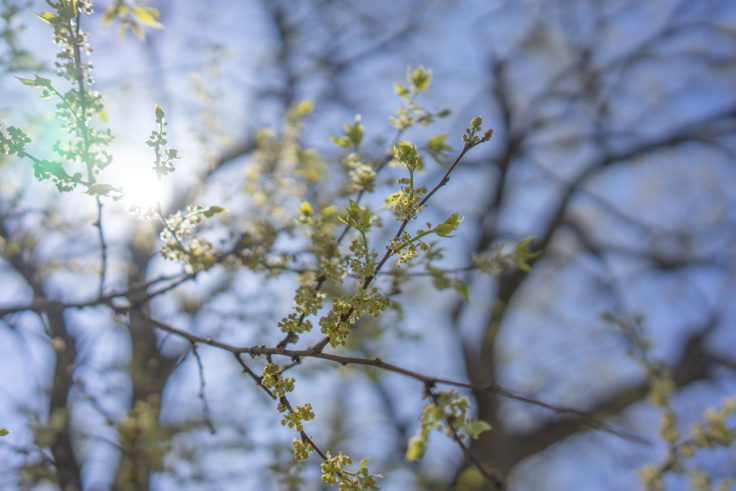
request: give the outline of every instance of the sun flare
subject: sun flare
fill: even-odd
[[[123,193],[121,201],[127,208],[134,207],[144,211],[158,208],[159,204],[164,207],[170,196],[169,188],[166,178],[160,180],[150,164],[150,156],[145,152],[127,151],[119,153],[120,157],[112,163],[107,174],[112,184]]]

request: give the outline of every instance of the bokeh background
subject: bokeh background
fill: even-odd
[[[432,85],[418,101],[430,110],[451,109],[452,115],[401,137],[419,143],[440,132],[458,150],[463,130],[477,114],[495,131],[493,139],[468,156],[426,212],[435,221],[457,211],[465,219],[440,263],[470,286],[468,300],[452,289],[437,292],[428,276],[417,276],[401,294],[405,315],[364,322],[345,352],[378,357],[427,374],[485,385],[494,383],[602,418],[653,442],[649,447],[587,428],[581,421],[485,393],[467,393],[478,416],[494,426],[470,447],[482,462],[507,475],[510,489],[637,489],[637,468],[662,461],[667,449],[658,437],[659,411],[647,401],[643,369],[627,351],[632,341],[600,314],[643,315],[642,334],[651,342],[650,358],[667,364],[674,376],[673,404],[684,431],[707,408],[736,393],[735,264],[736,206],[736,4],[731,0],[471,0],[417,1],[288,0],[209,1],[154,0],[164,29],[145,28],[145,40],[119,35],[120,19],[103,28],[102,13],[112,2],[95,2],[96,14],[83,20],[93,48],[95,86],[105,98],[115,157],[104,178],[127,191],[124,200],[105,204],[110,263],[108,287],[110,293],[181,270],[158,256],[157,228],[127,211],[161,201],[170,212],[191,202],[227,206],[231,218],[207,232],[222,239],[258,220],[243,186],[261,127],[280,131],[287,109],[305,98],[315,102],[299,142],[320,151],[330,168],[338,168],[342,150],[328,140],[359,113],[366,130],[364,153],[379,160],[395,134],[387,119],[400,103],[392,82],[405,83],[407,65],[432,68]],[[279,425],[279,415],[227,353],[200,347],[209,415],[216,434],[205,424],[198,364],[188,343],[112,316],[104,306],[7,313],[0,320],[0,424],[13,432],[0,441],[0,489],[54,489],[55,471],[42,434],[61,407],[70,410],[69,439],[85,489],[109,489],[125,465],[143,465],[151,489],[288,489],[290,476],[300,473],[306,481],[293,489],[319,489],[318,464],[292,465],[291,432]],[[308,431],[330,448],[370,459],[371,472],[382,472],[384,489],[483,489],[454,443],[436,433],[422,463],[409,464],[402,458],[424,404],[421,385],[395,375],[306,361],[297,370],[297,399],[311,401],[318,416]],[[29,162],[3,158],[0,165],[0,309],[43,300],[84,303],[96,295],[95,201],[79,193],[60,196],[51,184],[34,182]],[[290,311],[295,275],[271,279],[245,268],[215,268],[147,303],[151,315],[183,329],[242,345],[275,344],[281,337],[275,323]],[[39,152],[48,151],[60,133],[50,104],[13,77],[54,74],[50,31],[33,13],[48,10],[43,2],[5,2],[5,32],[27,27],[0,47],[1,123],[26,128]],[[161,463],[138,462],[119,448],[116,426],[137,402],[160,396],[160,440],[168,449]],[[493,278],[468,268],[472,255],[534,236],[533,272],[512,268]],[[152,105],[165,107],[171,142],[183,156],[173,177],[157,182],[146,140],[153,126]],[[699,453],[694,462],[717,479],[736,476],[733,449]],[[389,169],[371,202],[378,207],[398,174]],[[313,192],[315,202],[336,195],[329,181]],[[435,183],[445,170],[432,164],[421,179]],[[687,489],[685,477],[668,476],[667,489]],[[298,251],[300,244],[285,238],[277,246]]]

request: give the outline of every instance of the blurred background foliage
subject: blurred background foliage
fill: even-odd
[[[400,103],[392,82],[404,83],[407,65],[432,68],[432,85],[418,100],[428,110],[452,112],[427,128],[413,128],[401,138],[423,145],[432,135],[449,133],[446,143],[460,150],[462,131],[477,114],[495,131],[493,139],[465,160],[427,212],[436,223],[456,211],[464,219],[439,264],[468,286],[468,292],[432,289],[432,276],[418,276],[402,291],[403,314],[364,321],[349,342],[348,352],[380,357],[423,373],[485,385],[495,383],[602,418],[654,442],[648,447],[589,429],[582,421],[482,392],[468,394],[478,417],[494,427],[472,443],[472,451],[515,489],[631,489],[638,486],[638,468],[667,461],[670,447],[658,430],[661,412],[648,401],[647,364],[632,354],[645,345],[648,359],[671,374],[667,407],[676,417],[684,439],[703,410],[736,393],[734,246],[736,223],[736,4],[730,0],[548,0],[436,1],[268,0],[192,2],[157,0],[152,4],[100,1],[83,26],[89,32],[96,85],[106,102],[106,118],[116,137],[106,179],[127,189],[130,199],[108,206],[109,290],[131,288],[128,300],[173,325],[238,345],[275,344],[281,336],[275,325],[291,308],[295,277],[266,278],[265,273],[219,266],[150,301],[136,285],[179,270],[159,257],[156,226],[131,216],[125,208],[163,199],[170,214],[192,202],[228,207],[228,218],[205,232],[214,243],[244,229],[278,229],[299,204],[288,202],[289,175],[265,174],[264,181],[249,189],[244,178],[280,144],[314,149],[310,169],[338,173],[343,150],[329,140],[360,113],[365,130],[363,151],[379,161],[396,133],[387,120]],[[313,489],[319,480],[315,465],[294,464],[289,444],[293,434],[279,425],[279,416],[228,353],[200,348],[208,409],[204,414],[198,364],[188,343],[128,320],[113,318],[104,306],[76,309],[64,305],[95,297],[97,252],[93,200],[35,182],[27,161],[0,159],[0,308],[45,301],[43,309],[0,314],[0,423],[13,431],[0,441],[0,487],[10,489],[82,483],[86,489],[147,489]],[[371,471],[383,473],[385,489],[482,489],[484,485],[452,441],[436,435],[421,463],[405,462],[406,443],[420,423],[422,387],[395,374],[323,364],[311,359],[298,368],[298,398],[311,401],[317,417],[308,430],[327,446],[370,458]],[[1,122],[24,127],[36,144],[56,140],[59,129],[47,103],[13,77],[54,76],[49,29],[31,13],[47,9],[43,2],[3,1],[0,59]],[[154,103],[166,109],[170,140],[183,157],[174,174],[157,188],[147,139]],[[533,236],[531,268],[503,267],[491,278],[468,265],[495,267],[484,253]],[[699,452],[691,461],[715,482],[735,475],[733,448]],[[340,191],[328,175],[309,191],[314,206],[327,207]],[[269,186],[285,194],[270,216],[259,215],[253,198]],[[307,98],[315,105],[300,129],[289,125],[288,111]],[[397,176],[380,174],[373,204],[379,206]],[[667,489],[684,489],[688,477],[672,472],[664,479]],[[425,181],[435,183],[445,169],[427,160]],[[299,248],[287,236],[271,237],[284,251]]]

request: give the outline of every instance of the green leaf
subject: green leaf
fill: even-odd
[[[104,109],[100,109],[97,113],[98,118],[104,123],[107,123],[108,121],[108,116],[105,110]]]
[[[520,269],[525,272],[530,273],[532,272],[532,267],[528,264],[522,260],[515,257],[511,257],[515,265]]]
[[[296,123],[298,121],[313,112],[314,108],[314,102],[310,99],[304,99],[298,103],[291,106],[287,112],[287,121],[292,124]]]
[[[92,195],[99,196],[103,196],[107,195],[110,191],[119,191],[115,187],[109,184],[101,183],[96,183],[91,185],[87,191],[87,194]]]
[[[414,171],[416,169],[422,170],[422,165],[421,158],[419,155],[415,146],[405,141],[398,141],[399,145],[397,148],[394,144],[393,148],[396,159],[405,164],[410,171]]]
[[[423,456],[426,445],[426,439],[419,435],[414,435],[409,441],[406,456],[407,461],[414,461],[419,460]]]
[[[34,171],[39,179],[46,179],[51,176],[55,176],[63,181],[73,181],[74,179],[66,173],[61,163],[53,161],[43,160],[34,163]]]
[[[458,213],[454,213],[447,218],[445,222],[435,227],[432,231],[436,234],[442,237],[452,237],[448,234],[457,229],[458,225],[465,219],[463,218],[458,219]]]
[[[160,121],[164,119],[165,113],[163,109],[157,104],[156,104],[154,108],[154,113],[157,121]]]
[[[163,28],[163,25],[156,20],[160,14],[155,8],[147,7],[149,8],[135,7],[132,10],[135,16],[144,24],[151,27],[156,28]]]
[[[16,77],[19,81],[25,85],[29,86],[34,87],[52,88],[52,84],[51,80],[41,77],[34,73],[35,79],[29,79],[18,77]]]
[[[405,87],[397,83],[394,83],[394,90],[396,94],[403,98],[408,98],[409,96],[409,90]]]
[[[314,101],[310,99],[305,99],[300,102],[297,106],[296,110],[299,116],[304,116],[313,112],[314,108]]]
[[[361,117],[359,114],[355,116],[355,122],[353,126],[348,125],[344,125],[345,129],[345,135],[356,148],[360,145],[363,135],[363,126],[361,121]]]
[[[58,16],[51,12],[44,12],[40,14],[33,14],[35,15],[45,22],[50,24],[52,19],[53,19]]]
[[[215,215],[218,214],[223,213],[227,211],[226,209],[219,206],[210,206],[201,213],[207,218],[210,218]]]
[[[454,150],[451,146],[445,143],[445,141],[449,134],[438,134],[430,138],[427,143],[427,149],[432,157],[439,165],[444,166],[448,165],[442,159],[446,152]]]
[[[492,426],[488,423],[484,421],[480,420],[469,420],[465,426],[473,440],[474,439],[477,439],[483,432],[491,430]]]
[[[353,125],[345,124],[343,126],[343,137],[330,136],[331,140],[337,145],[341,147],[348,147],[353,146],[356,150],[362,141],[363,133],[363,127],[360,114],[355,116],[355,122]]]
[[[302,201],[301,203],[301,207],[299,209],[300,214],[307,216],[311,216],[315,213],[313,213],[313,209],[310,203],[306,201]]]
[[[534,239],[534,237],[528,237],[523,239],[517,244],[516,249],[519,250],[527,249]]]
[[[411,83],[417,93],[427,89],[429,86],[431,78],[431,70],[427,70],[424,66],[421,65],[415,69],[411,71],[410,78]]]
[[[350,145],[350,141],[345,138],[338,137],[334,136],[330,136],[330,138],[334,143],[340,147],[349,147]]]
[[[5,436],[9,434],[10,432],[10,431],[4,428],[0,428],[0,436]]]
[[[452,147],[446,144],[445,141],[449,134],[439,134],[431,137],[428,141],[428,146],[429,150],[434,152],[439,153],[446,151],[451,151]]]
[[[454,286],[455,290],[461,295],[466,302],[470,301],[469,292],[469,288],[467,284],[463,282],[457,282]]]
[[[523,271],[529,273],[532,271],[532,267],[528,264],[528,260],[536,258],[540,253],[531,251],[529,249],[535,237],[529,237],[520,241],[515,247],[511,255],[511,259],[516,266]]]
[[[34,74],[35,76],[35,86],[38,87],[43,87],[50,88],[52,87],[52,83],[50,79],[47,79]]]
[[[102,21],[103,27],[107,27],[115,18],[118,14],[118,9],[113,5],[104,11]]]

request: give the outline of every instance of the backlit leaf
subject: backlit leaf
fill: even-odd
[[[135,16],[144,24],[150,27],[157,28],[163,28],[163,25],[157,21],[157,17],[159,16],[159,12],[153,8],[149,8],[135,7],[132,9]]]

